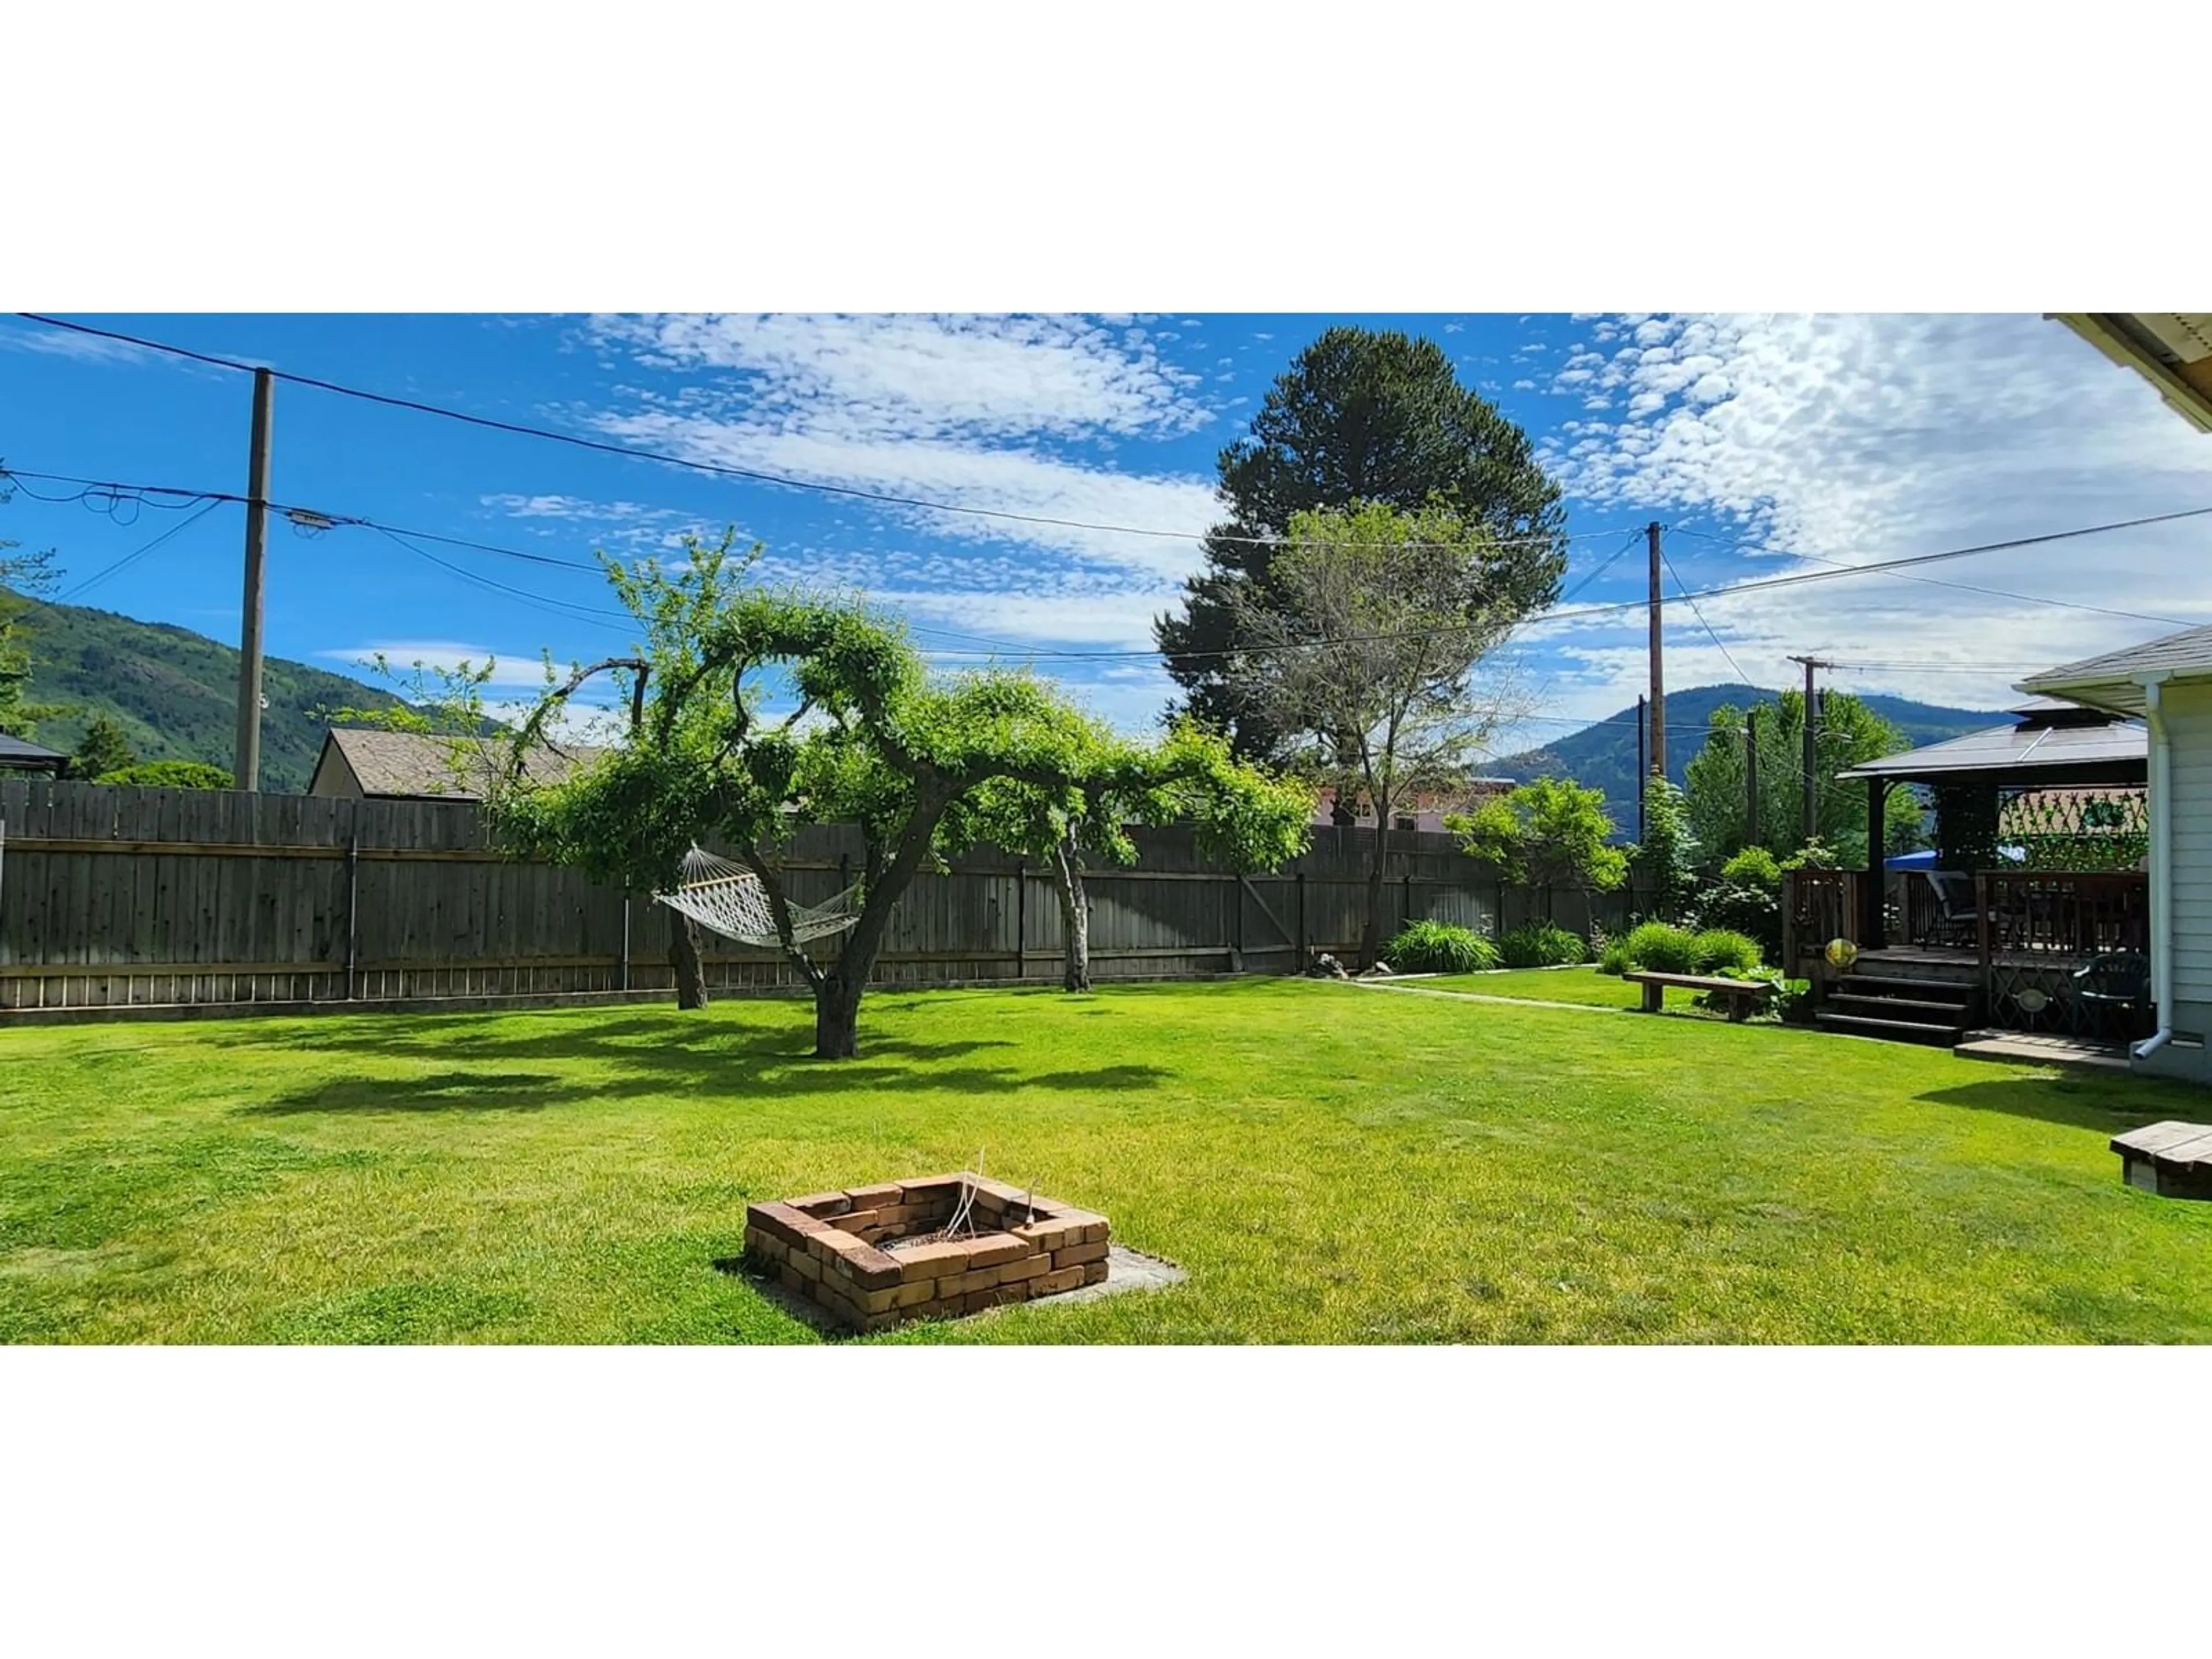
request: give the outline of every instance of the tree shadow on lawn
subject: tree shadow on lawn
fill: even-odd
[[[423,1111],[529,1111],[594,1100],[672,1095],[743,1100],[772,1096],[779,1101],[884,1091],[1002,1094],[1024,1090],[1125,1091],[1157,1086],[1174,1075],[1164,1068],[1133,1064],[1031,1073],[1012,1066],[948,1065],[985,1050],[1018,1048],[1004,1038],[928,1042],[887,1038],[867,1042],[857,1060],[822,1061],[793,1051],[798,1034],[702,1023],[691,1030],[664,1021],[626,1020],[612,1024],[557,1022],[521,1032],[483,1030],[481,1023],[330,1032],[307,1052],[444,1061],[446,1068],[416,1077],[351,1077],[310,1085],[238,1109],[243,1116]],[[562,1063],[590,1069],[558,1071]]]
[[[2175,1091],[2129,1078],[2067,1077],[2051,1079],[1992,1079],[1921,1092],[1916,1098],[1929,1102],[2006,1114],[2110,1135],[2174,1115],[2212,1117],[2212,1102],[2196,1100]]]

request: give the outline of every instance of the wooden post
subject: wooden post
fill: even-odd
[[[1296,874],[1296,884],[1297,914],[1297,938],[1299,970],[1303,972],[1307,966],[1310,945],[1306,891],[1306,872],[1301,868]]]
[[[1640,843],[1646,835],[1645,815],[1645,781],[1648,775],[1646,756],[1647,705],[1645,696],[1640,694],[1638,700],[1637,732],[1637,779],[1638,839]]]
[[[1977,948],[1982,982],[1983,1006],[1985,1017],[1994,1017],[1993,979],[1993,947],[1989,900],[1987,872],[1977,871],[1974,877],[1975,907],[1977,917]]]
[[[1887,879],[1884,855],[1884,828],[1887,780],[1874,776],[1868,781],[1869,816],[1867,827],[1869,865],[1864,889],[1861,896],[1860,945],[1863,949],[1879,950],[1886,945],[1885,903]]]
[[[626,886],[622,894],[622,919],[621,952],[619,968],[619,988],[625,993],[631,989],[632,955],[631,922],[632,894]]]
[[[1745,731],[1745,762],[1747,781],[1747,845],[1760,845],[1756,743],[1756,720],[1757,708],[1755,704],[1747,711]]]
[[[1649,637],[1650,753],[1650,771],[1663,777],[1667,770],[1663,659],[1661,525],[1655,521],[1646,526],[1649,552]]]
[[[273,377],[270,369],[254,370],[239,672],[234,763],[234,787],[246,792],[258,791],[262,721],[264,561],[270,461]]]
[[[1401,879],[1401,929],[1413,919],[1411,914],[1411,893],[1412,876],[1410,868]]]
[[[1025,976],[1025,932],[1026,860],[1018,860],[1016,873],[1016,946],[1017,979]]]
[[[1244,966],[1244,893],[1242,881],[1232,877],[1228,897],[1233,908],[1232,925],[1232,963],[1237,971],[1243,972]]]
[[[359,849],[357,832],[349,836],[345,863],[346,892],[345,1000],[356,1000],[357,993],[357,884]]]

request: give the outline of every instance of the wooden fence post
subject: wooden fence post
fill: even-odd
[[[1016,871],[1016,949],[1017,980],[1026,976],[1025,918],[1026,901],[1026,858],[1018,860]]]
[[[357,832],[349,836],[345,863],[346,896],[345,978],[345,1000],[355,1000],[357,994],[357,890],[359,845]]]
[[[622,895],[622,925],[619,974],[619,988],[626,993],[631,989],[632,962],[632,922],[631,919],[632,896],[631,890],[625,887]]]
[[[1296,872],[1296,891],[1297,912],[1297,938],[1299,969],[1304,972],[1307,965],[1310,937],[1308,927],[1306,872],[1302,868]]]

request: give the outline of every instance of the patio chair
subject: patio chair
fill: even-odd
[[[1956,872],[1928,871],[1925,874],[1936,901],[1936,915],[1927,943],[1968,944],[1976,939],[1980,917],[1971,878]]]
[[[2146,956],[2134,951],[2100,954],[2075,971],[2072,976],[2075,997],[2087,1010],[2111,1009],[2116,1015],[2139,1014],[2148,1010],[2150,1002],[2148,962]]]

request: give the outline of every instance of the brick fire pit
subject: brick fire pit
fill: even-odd
[[[1109,1227],[1105,1217],[1000,1182],[963,1172],[748,1206],[745,1236],[745,1260],[858,1332],[872,1333],[921,1316],[961,1315],[1102,1283],[1106,1278]],[[953,1218],[965,1183],[973,1192],[970,1227],[957,1237],[936,1238]]]

